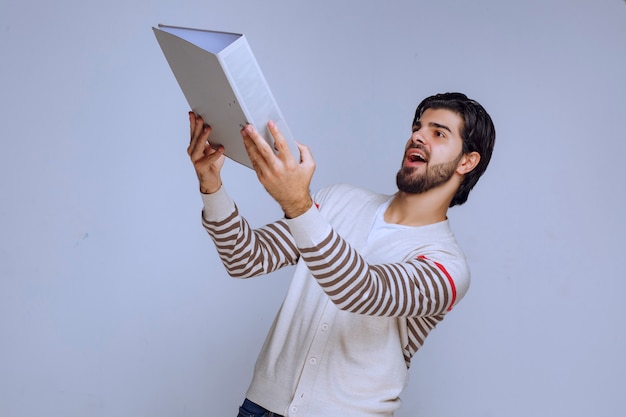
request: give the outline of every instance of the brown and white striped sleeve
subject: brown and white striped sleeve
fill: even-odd
[[[455,282],[442,264],[421,256],[406,262],[374,265],[366,263],[363,257],[335,232],[314,207],[299,218],[287,220],[290,230],[296,241],[302,258],[315,278],[334,303],[342,310],[360,314],[393,317],[430,317],[444,314],[455,304],[457,295]]]
[[[240,216],[237,208],[227,195],[223,189],[214,194],[201,196],[205,202],[202,219],[202,224],[214,241],[219,255],[229,275],[239,278],[247,278],[273,272],[284,266],[295,264],[299,258],[299,253],[287,226],[284,221],[275,222],[258,229],[253,229],[244,218]]]

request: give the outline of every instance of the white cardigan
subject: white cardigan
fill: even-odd
[[[412,356],[419,348],[428,334],[444,316],[465,294],[469,285],[469,271],[465,258],[450,229],[448,221],[415,228],[399,227],[392,234],[367,242],[378,209],[392,196],[378,194],[345,185],[337,185],[323,190],[314,196],[315,206],[296,219],[284,219],[253,231],[237,210],[223,188],[215,194],[204,195],[203,225],[214,240],[223,263],[233,277],[249,277],[271,272],[283,266],[297,263],[293,279],[257,360],[254,375],[247,396],[250,400],[284,416],[337,417],[391,416],[400,405],[399,395],[407,383],[407,371]]]

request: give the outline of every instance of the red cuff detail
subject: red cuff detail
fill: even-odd
[[[452,278],[446,269],[443,265],[435,261],[432,261],[438,269],[440,269],[444,274],[447,278],[451,288],[452,296],[451,304],[447,310],[448,311],[452,310],[453,307],[456,301],[457,295],[456,287],[454,282]],[[417,259],[430,260],[426,256],[420,255]]]

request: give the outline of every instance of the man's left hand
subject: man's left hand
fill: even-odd
[[[241,131],[246,150],[259,180],[271,196],[279,203],[287,218],[294,218],[306,212],[313,204],[309,189],[311,181],[315,168],[315,163],[309,148],[297,142],[300,155],[300,161],[296,161],[289,148],[284,137],[276,126],[271,120],[268,124],[269,130],[274,139],[274,147],[279,154],[275,154],[271,147],[252,125],[248,125]]]

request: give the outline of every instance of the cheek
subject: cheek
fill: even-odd
[[[458,159],[460,155],[462,155],[462,143],[455,143],[453,144],[441,144],[437,150],[439,154],[443,156],[444,159],[449,160],[453,160]]]
[[[462,140],[463,139],[459,139],[455,141],[454,141],[453,145],[454,151],[456,155],[463,153],[464,149],[464,144]]]

